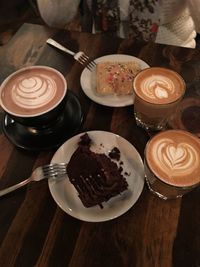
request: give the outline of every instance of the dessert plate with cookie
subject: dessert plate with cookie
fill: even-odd
[[[55,180],[48,180],[49,188],[53,198],[61,209],[73,217],[83,221],[94,222],[98,222],[110,220],[118,217],[128,211],[137,201],[143,189],[144,183],[144,169],[142,160],[139,154],[132,144],[122,137],[113,133],[104,131],[91,131],[76,135],[67,141],[57,150],[52,159],[51,163],[64,162],[68,163],[67,168],[67,175],[63,179]]]
[[[112,107],[120,107],[132,105],[134,103],[134,99],[132,86],[134,78],[139,71],[149,67],[147,63],[140,59],[136,57],[128,55],[118,54],[113,54],[100,57],[95,60],[96,66],[91,69],[85,68],[82,73],[80,79],[81,87],[84,92],[90,99],[99,104]]]

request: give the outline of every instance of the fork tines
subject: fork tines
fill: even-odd
[[[59,164],[54,163],[54,164],[45,165],[42,167],[43,175],[46,176],[51,177],[55,177],[66,174],[66,164],[62,163],[57,163]]]
[[[97,65],[96,64],[93,60],[90,60],[88,56],[83,52],[78,52],[75,56],[75,58],[79,63],[83,65],[87,64],[86,67],[87,68],[90,70]]]
[[[89,62],[86,67],[87,68],[90,70],[95,67],[96,67],[96,65],[95,60],[94,62],[93,60]]]
[[[75,60],[76,58],[79,62],[79,63],[83,64],[87,63],[87,62],[89,59],[89,57],[85,54],[82,52],[78,52],[75,57]]]

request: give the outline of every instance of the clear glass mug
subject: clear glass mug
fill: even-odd
[[[159,133],[152,137],[147,144],[145,149],[144,162],[145,176],[147,184],[151,192],[163,199],[171,199],[181,197],[185,194],[191,191],[200,185],[200,140],[194,135],[186,131],[180,130],[168,130]]]
[[[138,73],[135,78],[133,83],[134,97],[134,113],[137,125],[147,130],[160,130],[166,128],[167,120],[175,111],[179,103],[182,99],[184,95],[186,86],[184,80],[179,74],[174,71],[170,70],[166,68],[155,67],[151,67],[143,70]]]

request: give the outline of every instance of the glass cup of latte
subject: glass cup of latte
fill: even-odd
[[[133,83],[134,97],[135,97],[134,104],[134,113],[137,125],[147,130],[160,130],[166,128],[167,120],[175,111],[179,103],[184,95],[186,86],[184,81],[182,77],[176,72],[166,68],[156,67],[152,67],[143,70],[138,73],[135,78]]]
[[[8,76],[1,85],[0,90],[0,103],[4,111],[15,121],[26,126],[37,127],[45,127],[45,125],[48,125],[55,121],[64,108],[66,103],[67,83],[64,77],[60,72],[53,68],[45,66],[30,66],[21,69]]]
[[[180,197],[189,192],[200,185],[200,140],[194,135],[186,131],[180,130],[168,130],[159,133],[152,137],[147,144],[145,150],[144,164],[146,181],[150,191],[158,196],[163,199],[171,199]]]

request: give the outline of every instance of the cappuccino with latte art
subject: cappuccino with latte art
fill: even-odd
[[[63,112],[66,103],[67,83],[64,77],[60,72],[53,68],[45,66],[30,66],[21,69],[8,76],[1,85],[0,90],[0,103],[5,112],[16,122],[29,127],[29,126],[38,128],[45,127],[55,122]]]
[[[182,98],[184,94],[185,90],[185,83],[181,76],[177,73],[171,70],[165,68],[155,67],[145,69],[138,73],[134,80],[133,85],[135,95],[134,110],[137,125],[142,127],[146,129],[159,130],[165,127],[168,117],[173,113],[179,102]]]
[[[145,152],[145,167],[146,179],[150,190],[165,199],[179,197],[188,192],[200,184],[200,140],[195,136],[188,132],[180,130],[167,130],[156,135],[149,141],[146,147]]]
[[[61,73],[54,69],[49,67],[43,66],[34,66],[21,69],[10,75],[2,84],[0,90],[0,97],[1,105],[5,111],[15,116],[26,117],[31,117],[38,116],[49,111],[53,109],[62,101],[66,94],[67,87],[66,82],[64,78]]]

